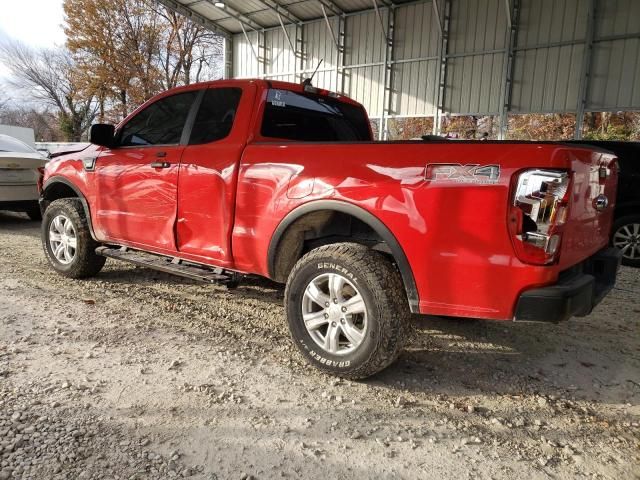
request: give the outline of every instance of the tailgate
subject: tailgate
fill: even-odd
[[[614,155],[605,151],[585,148],[574,148],[569,153],[573,177],[569,216],[563,235],[560,263],[561,267],[567,268],[586,259],[608,245],[613,221],[618,175],[617,160]]]
[[[14,185],[35,184],[40,176],[37,169],[46,165],[47,160],[37,154],[18,153],[6,152],[0,152],[0,184],[9,185]]]

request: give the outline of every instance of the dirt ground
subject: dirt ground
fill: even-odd
[[[109,260],[98,278],[77,282],[57,276],[48,267],[40,247],[39,225],[17,214],[0,213],[0,480],[11,478],[58,479],[160,479],[186,477],[211,480],[254,478],[356,479],[507,479],[586,478],[619,480],[640,478],[640,271],[623,267],[617,287],[589,318],[571,320],[561,325],[519,324],[436,318],[416,318],[416,336],[395,365],[365,382],[338,381],[306,366],[289,341],[282,305],[283,289],[264,280],[248,280],[233,292]]]

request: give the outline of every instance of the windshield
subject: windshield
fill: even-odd
[[[286,90],[270,89],[268,92],[261,132],[264,137],[269,137],[300,141],[371,141],[371,135],[367,116],[363,108],[326,96],[298,93]]]
[[[7,152],[30,153],[37,153],[35,150],[23,142],[15,138],[5,135],[0,135],[0,152]]]

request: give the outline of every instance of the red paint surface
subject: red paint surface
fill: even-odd
[[[159,173],[148,166],[157,147],[104,150],[96,147],[49,162],[45,176],[61,175],[76,185],[88,199],[95,231],[100,239],[268,277],[267,251],[274,231],[289,212],[308,202],[330,199],[349,203],[365,209],[385,224],[398,240],[410,263],[419,294],[419,306],[421,313],[499,319],[511,319],[518,296],[526,289],[555,283],[560,272],[583,260],[607,245],[614,207],[612,203],[605,212],[596,212],[592,200],[604,193],[613,202],[617,180],[614,157],[585,148],[558,144],[467,142],[371,142],[344,144],[283,142],[260,137],[259,128],[267,85],[264,81],[226,81],[187,87],[204,88],[232,85],[244,90],[231,135],[223,140],[200,146],[163,147],[176,165]],[[527,265],[517,259],[507,224],[512,197],[512,182],[518,172],[531,167],[571,170],[572,181],[569,212],[557,263],[546,266]],[[496,183],[479,185],[425,180],[426,165],[433,163],[500,165],[500,178]],[[99,153],[95,173],[82,170],[81,158]],[[599,179],[598,170],[603,164],[612,170],[606,180]],[[300,91],[300,86],[274,82],[275,87]],[[150,100],[156,101],[174,90]]]

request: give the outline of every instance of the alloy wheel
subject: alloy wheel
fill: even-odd
[[[49,243],[53,254],[57,261],[65,265],[70,264],[75,258],[77,246],[77,238],[75,229],[70,219],[64,215],[59,215],[54,218],[49,227]]]
[[[623,225],[614,233],[613,240],[613,245],[617,248],[621,250],[623,257],[632,260],[640,259],[640,223],[628,223],[630,224]]]
[[[336,273],[326,273],[313,278],[305,289],[302,301],[302,310],[303,320],[307,331],[316,344],[326,352],[335,355],[346,355],[351,353],[361,345],[365,338],[367,331],[367,308],[363,297],[356,287],[345,277]]]

